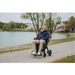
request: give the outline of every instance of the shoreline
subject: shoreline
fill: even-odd
[[[0,53],[11,52],[15,51],[19,51],[23,50],[32,49],[32,43],[28,43],[30,44],[25,44],[14,46],[10,47],[0,48]],[[52,45],[65,42],[74,41],[75,39],[74,40],[75,36],[75,33],[65,33],[67,36],[67,38],[55,40],[50,40],[48,44],[49,45],[47,46]]]
[[[24,44],[12,46],[1,48],[0,49],[9,48],[13,47],[17,47],[27,45],[33,44],[31,43],[27,43],[29,44]]]
[[[32,41],[27,41],[22,43],[22,42],[21,43],[17,43],[16,44],[11,42],[11,43],[7,44],[7,43],[4,43],[4,44],[0,43],[2,45],[0,47],[1,50],[2,48],[9,48],[10,47],[20,46],[20,45],[27,45],[32,43]],[[52,36],[52,38],[50,38],[50,40],[58,40],[58,39],[64,39],[68,37],[68,35],[62,33],[54,33],[51,35]],[[53,34],[64,35],[62,37],[60,36],[60,37],[57,37],[56,38],[52,36]],[[7,32],[8,34],[9,32],[14,32],[15,33],[14,31],[2,31],[2,32]],[[35,32],[24,32],[28,34],[28,33],[35,33]],[[12,37],[12,40],[14,41]],[[22,41],[25,41],[25,40],[22,40]],[[11,40],[9,40],[10,42]],[[5,33],[5,34],[7,34]],[[17,39],[15,41],[17,40]],[[21,33],[21,32],[20,33]],[[5,38],[4,39],[5,39]],[[14,38],[15,39],[15,38]],[[8,39],[7,39],[8,40]],[[20,39],[19,39],[20,40]],[[6,41],[6,40],[5,41]],[[12,43],[12,44],[11,44]],[[5,45],[6,44],[6,45]]]
[[[34,32],[36,31],[32,31],[20,30],[12,30],[10,31],[5,31],[8,32]],[[0,31],[4,31],[5,30],[0,30]]]

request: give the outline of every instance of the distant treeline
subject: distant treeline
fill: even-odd
[[[66,24],[75,24],[75,17],[73,16],[72,16],[66,21],[62,21]]]
[[[28,26],[24,23],[19,23],[11,21],[9,23],[5,23],[0,21],[0,30],[6,31],[10,31],[14,30],[12,31],[17,30],[22,30],[26,28]]]

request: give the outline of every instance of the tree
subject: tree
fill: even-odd
[[[11,30],[11,25],[8,25],[8,30],[11,31],[12,29]]]
[[[69,19],[69,24],[75,24],[75,19],[72,15]]]
[[[61,17],[59,15],[58,17],[56,13],[49,13],[47,14],[48,18],[45,22],[45,24],[47,27],[50,34],[50,35],[54,32],[59,21],[61,21]]]
[[[2,28],[4,24],[4,23],[0,21],[0,29],[2,29]]]
[[[43,23],[44,25],[45,14],[43,13],[23,13],[22,15],[21,13],[21,18],[26,19],[30,19],[32,22],[34,29],[37,35],[39,33],[41,28],[40,27],[39,25],[40,23],[42,28]]]
[[[6,29],[7,31],[7,25],[3,25],[2,29],[5,31]]]
[[[23,25],[21,25],[22,30],[23,29]]]
[[[10,20],[9,25],[11,25],[11,29],[13,30],[16,24],[14,23],[16,22],[11,21]]]
[[[69,24],[69,22],[67,21],[65,21],[62,23]]]
[[[56,29],[57,22],[61,21],[61,17],[60,16],[56,17],[56,13],[23,13],[23,14],[21,14],[21,17],[22,19],[30,19],[32,21],[33,26],[36,33],[36,34],[38,34],[38,32],[40,32],[41,29],[39,26],[41,26],[42,27],[42,25],[44,25],[44,22],[48,29],[51,36],[52,33]],[[57,20],[57,21],[54,21]],[[56,18],[58,18],[56,19]],[[56,22],[56,24],[55,23]],[[54,18],[55,17],[55,18]],[[40,25],[41,24],[41,25]]]
[[[60,24],[61,22],[61,17],[59,15],[57,18],[57,24]]]
[[[69,19],[69,20],[63,22],[66,24],[75,24],[75,17],[71,16]]]
[[[57,24],[60,24],[61,22],[62,21],[58,21]]]
[[[14,30],[18,28],[23,28],[24,29],[28,26],[24,23],[19,23],[11,21],[9,23],[5,23],[0,21],[0,28],[1,30],[5,30],[9,31]],[[5,29],[5,27],[6,27],[6,28]]]
[[[47,28],[48,32],[50,28],[49,22],[49,19],[46,19],[44,24]],[[54,26],[54,22],[55,21],[51,20],[51,26],[53,26],[52,29]]]

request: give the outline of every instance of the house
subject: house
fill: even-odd
[[[62,22],[59,24],[57,24],[56,28],[57,30],[59,26],[64,25],[64,23]]]
[[[75,31],[75,24],[68,24],[66,25],[62,25],[57,28],[59,31],[64,31],[65,28],[67,28],[71,31]]]

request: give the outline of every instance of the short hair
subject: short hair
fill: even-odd
[[[44,26],[46,29],[46,26],[43,25],[42,28]]]

